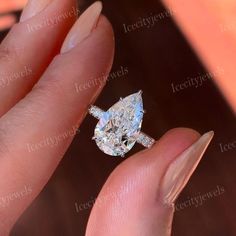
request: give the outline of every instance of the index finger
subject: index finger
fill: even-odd
[[[96,17],[94,10],[98,10],[100,15],[100,2],[92,6],[80,17],[71,30],[63,45],[63,52],[56,56],[42,77],[29,94],[0,119],[0,155],[1,159],[0,164],[0,196],[8,196],[9,194],[18,192],[27,185],[30,189],[30,194],[27,194],[18,201],[11,201],[8,207],[1,209],[0,214],[0,235],[6,235],[14,223],[20,215],[39,193],[47,182],[60,161],[71,142],[90,105],[101,91],[111,67],[113,59],[114,49],[113,31],[111,26],[107,19],[103,16],[99,16],[98,22],[94,30],[88,34],[85,28],[85,23],[91,27],[89,20],[83,16],[89,16]],[[77,36],[81,37],[84,32],[86,37],[80,42],[81,38],[76,38],[76,42],[72,40]]]

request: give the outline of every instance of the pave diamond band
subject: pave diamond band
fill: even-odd
[[[93,116],[95,118],[99,120],[100,120],[100,119],[104,113],[104,111],[98,107],[96,106],[91,106],[89,109],[89,114]]]
[[[147,148],[151,148],[152,146],[155,142],[155,140],[148,135],[142,132],[140,132],[137,139],[137,142]]]
[[[147,148],[151,148],[152,146],[155,142],[155,140],[148,135],[142,132],[140,132],[137,136],[136,138],[137,142],[138,143],[142,145]],[[89,114],[91,115],[95,118],[99,120],[100,120],[103,115],[105,111],[104,111],[98,107],[96,106],[91,106],[89,110]]]
[[[142,122],[143,118],[144,110],[143,111],[142,93],[140,90],[139,92],[126,97],[127,98],[122,99],[113,105],[109,110],[105,111],[96,106],[91,106],[88,113],[100,121],[98,123],[96,126],[93,139],[95,140],[98,147],[105,153],[112,156],[123,156],[133,147],[136,142],[142,145],[147,148],[151,148],[155,141],[155,140],[141,131]]]

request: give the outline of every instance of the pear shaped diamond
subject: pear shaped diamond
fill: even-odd
[[[112,156],[123,156],[133,147],[136,142],[140,132],[142,123],[143,115],[143,104],[142,100],[141,91],[131,95],[121,100],[115,104],[107,111],[102,113],[99,121],[95,129],[94,138],[99,148],[105,153]]]

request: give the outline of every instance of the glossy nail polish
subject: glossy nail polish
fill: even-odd
[[[96,26],[100,16],[102,9],[102,3],[99,1],[97,1],[88,8],[79,18],[72,28],[65,40],[63,45],[61,49],[61,53],[64,53],[68,51],[74,47],[90,35],[90,34]]]
[[[40,12],[48,6],[53,0],[29,0],[22,13],[20,20],[20,22],[22,22],[34,16]]]
[[[208,146],[214,135],[213,131],[207,133],[202,136],[191,146],[187,149],[181,154],[171,163],[164,176],[163,181],[161,187],[161,192],[163,195],[164,203],[169,205],[173,204],[183,189],[186,185],[200,161]]]

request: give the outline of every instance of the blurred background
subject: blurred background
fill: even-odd
[[[234,115],[213,82],[214,75],[207,72],[173,21],[171,12],[164,8],[160,1],[152,0],[147,1],[143,0],[104,0],[104,13],[112,23],[115,32],[116,42],[116,52],[114,65],[111,73],[109,82],[96,104],[102,108],[107,109],[119,99],[139,90],[143,89],[144,107],[147,112],[144,117],[143,130],[157,139],[169,129],[182,126],[195,129],[202,133],[211,130],[215,131],[215,137],[200,165],[183,192],[177,202],[172,236],[236,236],[236,206],[235,202],[236,192],[235,186],[236,182],[236,124]],[[92,204],[110,173],[123,159],[109,157],[100,151],[91,139],[96,122],[96,120],[88,116],[64,158],[46,187],[30,207],[19,220],[12,231],[11,236],[83,236],[85,231]],[[1,0],[0,7],[0,35],[1,41],[10,28],[18,19],[26,0]],[[155,23],[137,28],[131,26],[138,22],[147,20],[154,16],[158,19]],[[93,2],[84,0],[79,2],[80,9],[83,10]],[[129,154],[130,156],[142,148],[137,145]],[[217,73],[223,73],[220,67]],[[188,86],[180,86],[186,82]]]

